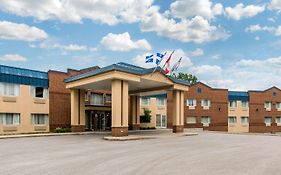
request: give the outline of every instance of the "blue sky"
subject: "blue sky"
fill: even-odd
[[[147,67],[155,66],[144,63],[146,54],[176,50],[173,58],[174,62],[182,56],[183,60],[179,71],[195,74],[200,80],[214,87],[227,88],[234,90],[262,90],[274,86],[281,87],[281,20],[280,16],[281,8],[281,0],[226,1],[220,0],[145,0],[100,0],[90,1],[84,0],[80,1],[68,0],[63,1],[57,0],[44,0],[40,1],[34,0],[0,0],[0,64],[28,68],[45,71],[51,69],[64,71],[68,68],[80,69],[96,65],[104,66],[118,62],[125,62]]]

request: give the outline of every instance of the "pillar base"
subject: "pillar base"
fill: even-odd
[[[128,127],[113,127],[111,128],[112,130],[112,135],[113,137],[117,137],[128,136]]]
[[[140,130],[140,124],[132,124],[132,130]]]
[[[184,132],[184,126],[182,125],[174,125],[173,128],[173,133],[180,133]]]
[[[85,132],[85,125],[71,125],[71,131],[74,132]]]

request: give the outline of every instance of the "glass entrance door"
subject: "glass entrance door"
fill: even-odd
[[[167,119],[166,115],[157,114],[156,117],[156,128],[166,128],[167,126]]]

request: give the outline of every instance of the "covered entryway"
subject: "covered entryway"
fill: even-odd
[[[139,111],[140,113],[140,105],[139,100],[141,95],[147,95],[151,93],[157,93],[165,91],[173,91],[173,132],[183,132],[184,124],[184,92],[189,89],[187,82],[177,80],[171,77],[166,77],[159,66],[154,73],[154,69],[147,69],[124,63],[118,63],[93,71],[66,79],[66,87],[71,90],[71,123],[73,131],[83,131],[85,127],[85,90],[111,90],[112,94],[112,111],[111,124],[112,136],[128,136],[128,128],[130,124],[133,129],[138,129],[140,124]],[[129,114],[129,104],[131,109]]]

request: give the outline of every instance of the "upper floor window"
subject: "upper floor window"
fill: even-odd
[[[191,107],[195,107],[196,105],[196,99],[188,99],[187,102],[187,106]]]
[[[277,95],[276,91],[275,93],[274,91],[272,94],[273,97],[276,97]]]
[[[229,102],[229,107],[231,108],[235,108],[236,106],[236,101],[234,100],[230,101]]]
[[[0,95],[3,96],[19,96],[20,94],[20,86],[19,84],[5,83],[0,83]]]
[[[267,100],[264,104],[264,108],[268,111],[270,111],[272,106],[272,103],[268,101]]]
[[[230,124],[234,124],[238,121],[237,120],[236,116],[229,116],[228,119],[228,123]]]
[[[38,87],[30,86],[31,96],[35,97],[36,98],[48,98],[48,89],[42,87]]]
[[[4,125],[19,125],[20,123],[20,114],[14,113],[0,113],[0,123],[2,123]]]
[[[197,93],[202,93],[202,88],[197,88]]]
[[[103,94],[100,94],[95,93],[91,94],[90,104],[93,105],[104,105],[104,103]]]
[[[31,117],[31,123],[34,125],[44,125],[48,124],[48,115],[44,114],[32,114]]]
[[[166,104],[166,98],[156,98],[157,107],[158,106],[165,106]]]
[[[211,102],[212,101],[208,100],[205,99],[201,101],[201,105],[203,108],[204,109],[209,109],[210,105],[211,107]]]
[[[276,104],[276,108],[279,112],[281,109],[281,102],[277,102]]]
[[[111,94],[106,94],[106,98],[105,96],[106,100],[106,102],[110,103],[112,100],[112,98]]]
[[[241,105],[242,103],[242,108],[248,108],[249,104],[248,106],[248,101],[242,101]]]
[[[150,98],[146,97],[142,97],[141,100],[141,105],[146,106],[148,106],[150,103]]]

